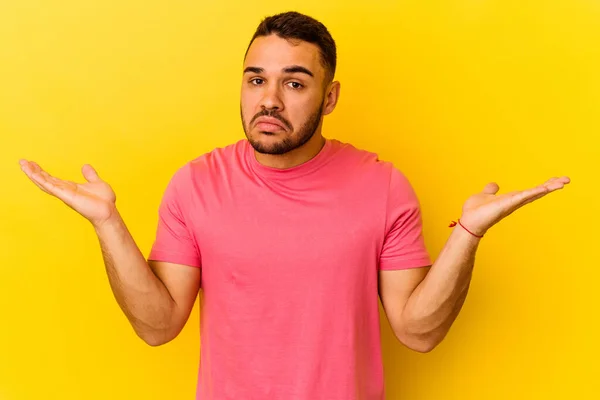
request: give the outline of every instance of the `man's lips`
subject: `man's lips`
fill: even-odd
[[[272,132],[284,130],[286,129],[282,123],[277,119],[270,117],[260,117],[256,120],[255,125],[259,130],[263,131]]]

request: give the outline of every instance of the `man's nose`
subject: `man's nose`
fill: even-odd
[[[261,100],[261,107],[266,109],[271,110],[275,109],[281,111],[283,110],[284,106],[279,88],[275,85],[267,85],[264,89],[263,96]]]

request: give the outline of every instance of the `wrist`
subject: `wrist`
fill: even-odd
[[[477,238],[482,239],[486,232],[487,231],[482,229],[474,227],[470,224],[469,223],[465,223],[462,218],[458,219],[458,223],[462,228],[464,230],[472,235]]]
[[[482,237],[480,237],[476,236],[469,232],[465,229],[460,226],[456,226],[455,230],[456,231],[452,233],[458,237],[461,241],[467,242],[475,246],[478,246],[482,239]]]
[[[95,230],[98,232],[108,229],[112,229],[122,223],[122,218],[115,206],[112,206],[105,217],[97,220],[90,220],[91,223]]]
[[[458,225],[460,228],[460,230],[470,235],[474,238],[479,239],[483,238],[487,231],[480,228],[474,228],[473,225],[468,222],[469,221],[465,222],[463,218],[459,218],[457,222],[453,220],[449,227],[454,227]]]

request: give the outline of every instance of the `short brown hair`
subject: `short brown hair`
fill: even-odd
[[[260,23],[250,42],[246,51],[246,56],[251,45],[256,38],[262,36],[267,36],[274,34],[284,39],[300,40],[317,45],[320,49],[321,63],[325,69],[326,73],[326,82],[328,83],[332,81],[335,74],[337,57],[335,42],[328,30],[322,23],[311,17],[300,13],[291,11],[267,17]]]

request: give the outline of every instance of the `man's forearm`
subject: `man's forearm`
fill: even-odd
[[[173,310],[176,305],[165,286],[152,271],[143,255],[139,249],[121,217],[116,213],[115,217],[101,226],[95,228],[99,240],[106,269],[113,293],[118,303],[139,336],[147,342],[160,342],[163,337],[168,335]]]
[[[434,346],[441,342],[456,318],[466,298],[472,275],[476,252],[480,240],[459,227],[454,230],[423,281],[418,285],[409,298],[403,311],[402,317],[404,330],[404,335],[421,343],[426,343],[430,346]]]

